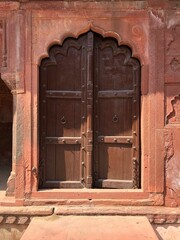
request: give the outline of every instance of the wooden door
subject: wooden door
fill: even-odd
[[[77,40],[69,38],[64,42],[63,47],[55,46],[50,49],[50,54],[49,58],[43,60],[40,67],[40,112],[39,116],[40,128],[40,179],[40,187],[55,188],[79,188],[83,187],[83,177],[82,164],[84,156],[83,155],[81,146],[83,141],[82,136],[82,132],[84,131],[86,108],[86,99],[85,80],[86,82],[85,69],[86,61],[84,53],[86,36],[83,36]]]
[[[139,187],[139,75],[140,71],[139,62],[131,57],[131,53],[128,47],[123,46],[119,47],[114,39],[104,38],[90,31],[77,39],[69,38],[65,40],[62,46],[53,46],[49,52],[49,58],[42,60],[40,68],[40,80],[39,87],[40,91],[39,100],[40,107],[39,114],[39,140],[40,144],[39,179],[40,187],[51,188],[80,188],[85,187],[89,188],[93,187],[110,188],[135,188]]]
[[[139,133],[139,100],[140,94],[139,90],[140,76],[140,67],[139,62],[131,57],[131,52],[129,48],[125,46],[118,47],[117,42],[113,39],[104,39],[97,35],[95,38],[95,59],[94,59],[96,68],[94,76],[94,181],[95,187],[110,188],[138,188],[139,186]]]

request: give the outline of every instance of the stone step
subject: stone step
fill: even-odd
[[[25,232],[20,240],[84,240],[138,240],[158,240],[158,239],[151,225],[146,217],[126,216],[61,216],[53,215],[49,217],[37,217],[33,219]]]

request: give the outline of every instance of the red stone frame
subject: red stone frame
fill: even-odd
[[[122,8],[121,3],[86,3],[68,4],[68,9],[65,3],[62,2],[55,5],[49,10],[42,6],[36,4],[26,5],[9,17],[8,33],[15,37],[15,43],[8,42],[10,50],[14,43],[15,51],[15,57],[19,56],[18,61],[10,52],[9,65],[9,73],[13,68],[15,72],[16,92],[14,100],[15,107],[14,130],[15,137],[13,155],[15,156],[13,162],[16,175],[14,192],[15,194],[16,204],[35,205],[48,203],[69,204],[80,204],[109,205],[164,205],[164,199],[164,90],[164,31],[162,26],[160,20],[156,18],[153,12],[141,9],[130,10]],[[39,75],[38,70],[41,59],[48,56],[48,49],[55,44],[61,44],[65,38],[71,36],[76,38],[81,34],[86,32],[90,29],[102,35],[116,38],[119,44],[124,44],[129,46],[132,50],[133,56],[139,59],[141,64],[141,177],[141,189],[123,190],[87,189],[71,190],[67,189],[49,190],[38,190],[37,174],[38,170],[38,96],[39,89],[38,85],[39,79]],[[3,73],[3,79],[8,82],[8,73]],[[21,45],[20,49],[16,47],[20,40]],[[19,34],[19,40],[17,40],[17,34]]]

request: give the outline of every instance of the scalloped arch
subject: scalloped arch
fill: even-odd
[[[105,38],[107,37],[111,37],[117,40],[118,45],[125,45],[129,47],[132,51],[132,57],[138,59],[141,65],[145,64],[144,63],[143,57],[140,55],[138,50],[135,45],[133,41],[124,39],[120,35],[119,33],[107,30],[107,31],[97,26],[90,22],[90,23],[83,28],[76,32],[66,32],[62,35],[61,35],[59,39],[56,39],[52,40],[46,44],[44,52],[38,59],[38,65],[40,66],[42,60],[45,58],[49,57],[49,50],[52,46],[57,44],[58,45],[62,46],[63,43],[66,38],[71,37],[76,39],[81,35],[91,30],[96,33],[100,34],[101,36]]]

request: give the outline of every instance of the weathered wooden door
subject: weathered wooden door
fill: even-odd
[[[98,36],[95,39],[95,61],[94,65],[96,66],[94,77],[94,158],[94,175],[95,186],[106,188],[137,188],[139,185],[138,181],[139,159],[139,81],[140,74],[139,62],[131,57],[131,52],[129,48],[125,46],[118,47],[116,41],[112,39],[103,39]]]
[[[89,188],[93,187],[100,188],[139,188],[139,143],[139,106],[140,94],[139,90],[140,78],[140,67],[139,63],[136,59],[132,58],[130,49],[125,46],[118,46],[116,40],[109,38],[104,38],[90,31],[77,39],[69,38],[65,40],[62,46],[55,46],[50,49],[49,58],[43,60],[40,67],[40,82],[39,87],[40,91],[39,102],[40,106],[39,117],[40,160],[39,169],[40,173],[39,177],[40,183],[40,187],[55,188],[80,188],[85,187]]]

